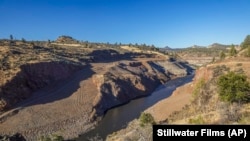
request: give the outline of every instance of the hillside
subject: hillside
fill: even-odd
[[[144,113],[148,113],[152,115],[156,124],[249,124],[250,120],[249,116],[250,114],[249,94],[250,90],[250,58],[244,56],[238,55],[234,57],[227,57],[223,60],[219,60],[198,68],[195,73],[194,81],[177,88],[170,97],[162,100],[156,104],[144,111]],[[141,126],[141,118],[138,118],[129,123],[127,127],[108,136],[107,141],[138,140],[152,140],[152,130],[151,124],[147,124],[146,126]],[[244,101],[239,102],[239,100],[231,101],[224,101],[222,98],[226,99],[231,98],[230,100],[238,96],[222,97],[222,95],[226,92],[220,93],[220,87],[217,81],[226,80],[228,79],[223,79],[219,80],[222,76],[224,77],[232,75],[235,77],[232,79],[241,78],[236,82],[232,81],[222,84],[227,85],[226,90],[231,89],[237,93],[235,90],[245,90],[240,92],[240,94],[245,93]],[[246,76],[248,82],[241,83],[243,76]],[[246,85],[244,89],[239,89],[236,87],[242,87],[244,83]],[[241,85],[237,86],[240,82]],[[245,50],[241,52],[247,51]]]
[[[177,60],[173,62],[168,61],[169,57],[152,49],[144,50],[137,49],[135,50],[128,47],[108,44],[83,42],[77,42],[72,38],[68,39],[64,36],[59,38],[56,42],[50,41],[38,41],[34,42],[28,41],[17,41],[1,40],[0,43],[1,76],[0,107],[0,135],[12,135],[17,132],[22,134],[28,140],[36,140],[42,136],[47,136],[55,133],[62,136],[66,139],[71,139],[91,129],[107,110],[113,107],[126,103],[132,99],[143,96],[146,96],[153,92],[158,85],[162,84],[171,79],[187,75],[190,72],[185,63]]]
[[[169,47],[161,48],[160,51],[173,57],[174,58],[178,58],[184,60],[190,64],[190,65],[197,66],[202,66],[212,62],[212,61],[219,60],[220,58],[220,54],[221,52],[228,53],[228,49],[229,50],[231,45],[225,45],[217,43],[214,43],[208,46],[204,46],[194,45],[189,47],[173,49]],[[239,50],[240,49],[237,45],[236,47],[238,47],[235,49]]]

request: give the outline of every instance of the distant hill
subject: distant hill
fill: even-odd
[[[173,51],[173,49],[168,46],[161,48],[159,48],[159,51],[164,52]]]
[[[184,48],[172,48],[168,46],[167,46],[163,48],[159,48],[159,51],[164,52],[171,52],[181,50]]]
[[[207,46],[195,45],[189,47],[179,48],[172,48],[168,46],[161,48],[159,48],[159,50],[164,52],[173,51],[183,50],[190,49],[204,49],[202,48],[206,49],[210,48],[217,49],[221,49],[223,50],[228,48],[232,45],[226,45],[218,43],[214,43],[212,44]],[[237,46],[239,45],[234,45]]]
[[[210,45],[209,44],[208,48],[212,48],[223,49],[230,47],[230,45],[225,45],[217,43],[214,43]]]
[[[194,46],[188,47],[189,48],[206,48],[206,46],[192,45]]]

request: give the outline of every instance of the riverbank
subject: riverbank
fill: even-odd
[[[84,141],[89,139],[87,138],[94,138],[98,136],[101,138],[105,139],[107,135],[112,134],[112,133],[120,130],[126,127],[129,122],[132,121],[140,116],[141,112],[145,111],[145,110],[149,109],[155,105],[159,105],[157,103],[168,99],[173,100],[174,95],[173,97],[172,93],[176,90],[176,88],[182,85],[186,84],[192,80],[193,76],[193,75],[182,77],[171,80],[164,84],[158,87],[153,93],[148,96],[133,100],[126,104],[112,109],[108,111],[104,117],[100,122],[95,128],[95,129],[91,131],[81,135],[77,140],[78,141]],[[174,98],[176,103],[169,103],[169,107],[168,109],[164,108],[167,110],[170,109],[171,107],[171,110],[179,110],[182,104],[186,103],[181,100],[185,100],[185,96],[181,95],[178,95]],[[176,98],[180,100],[181,101],[176,101]],[[181,105],[175,107],[176,104]]]
[[[175,77],[185,76],[187,73],[186,69],[177,62],[169,62],[166,60],[152,58],[137,59],[139,60],[122,60],[115,62],[101,62],[91,63],[87,65],[81,70],[75,73],[68,79],[35,92],[32,97],[20,103],[13,109],[7,112],[15,114],[2,114],[3,117],[0,124],[1,125],[0,134],[6,134],[21,133],[29,141],[36,140],[43,136],[47,136],[51,134],[55,134],[63,136],[66,139],[70,139],[75,137],[88,131],[94,127],[97,118],[103,115],[105,111],[111,108],[128,102],[133,99],[150,94],[161,84]]]
[[[139,117],[141,112],[144,112],[149,113],[153,116],[157,123],[158,123],[166,119],[166,117],[170,115],[172,112],[181,110],[184,106],[190,102],[191,96],[191,92],[190,94],[187,90],[185,94],[179,92],[185,90],[177,88],[181,86],[183,87],[188,86],[192,80],[194,75],[193,74],[188,76],[181,78],[179,78],[172,80],[161,86],[153,93],[155,96],[164,95],[168,94],[168,96],[157,101],[153,105],[146,108],[140,112],[139,112],[138,116],[133,119],[134,120],[129,121],[127,126],[120,129],[107,135],[105,138],[106,141],[115,141],[134,140],[138,140],[143,138],[145,140],[152,140],[152,126],[150,125],[143,126],[145,127],[140,126],[140,122],[138,120]],[[151,98],[147,100],[150,101],[154,98],[150,96]]]

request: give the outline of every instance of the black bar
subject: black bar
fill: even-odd
[[[227,140],[232,141],[250,141],[250,125],[153,125],[153,139],[154,141],[163,140],[178,139],[176,140],[183,139],[207,139],[205,138],[212,139],[218,139],[221,141]]]

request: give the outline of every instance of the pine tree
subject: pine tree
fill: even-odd
[[[230,56],[234,56],[238,53],[237,52],[234,45],[232,43],[230,50]]]
[[[248,47],[250,44],[250,35],[247,35],[243,42],[242,42],[241,46],[243,49]]]
[[[224,59],[226,56],[224,52],[222,52],[224,51],[220,52],[220,59]]]
[[[12,42],[13,38],[13,35],[10,35],[10,39]]]

